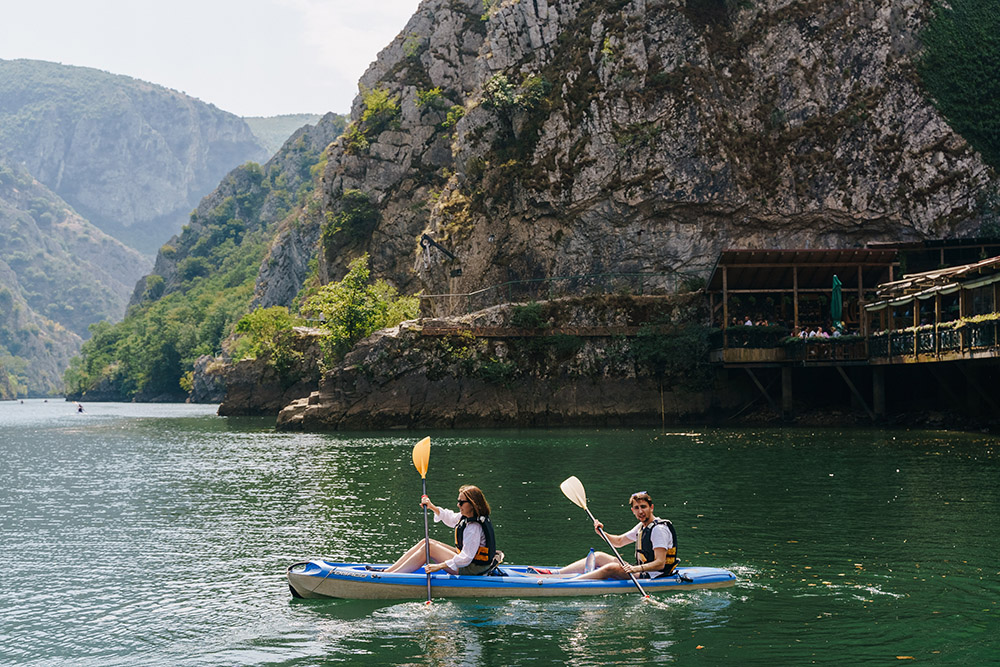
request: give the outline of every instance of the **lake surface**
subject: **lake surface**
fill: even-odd
[[[0,665],[305,665],[338,664],[466,665],[803,664],[996,664],[1000,656],[1000,439],[980,433],[859,430],[527,430],[463,432],[291,434],[273,432],[271,420],[217,418],[213,406],[86,404],[83,415],[63,401],[0,402]],[[288,564],[309,556],[368,562],[390,560],[422,536],[421,481],[411,462],[412,447],[423,434],[432,436],[427,492],[437,503],[452,507],[459,484],[479,484],[492,505],[498,540],[510,563],[564,564],[601,545],[585,513],[560,494],[559,482],[574,474],[586,485],[591,510],[616,534],[633,525],[626,498],[644,489],[655,499],[657,514],[675,522],[683,564],[731,568],[740,579],[734,588],[657,597],[650,603],[631,596],[575,599],[400,602],[294,600],[283,576]],[[450,539],[441,524],[431,526],[433,537]]]

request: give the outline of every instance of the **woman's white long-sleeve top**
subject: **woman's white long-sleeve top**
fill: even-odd
[[[471,563],[479,548],[486,545],[486,536],[481,526],[477,521],[471,520],[466,525],[463,536],[463,547],[460,553],[444,563],[447,568],[455,572]],[[444,508],[440,508],[440,513],[435,513],[434,522],[441,522],[450,527],[455,528],[463,517],[460,513]]]

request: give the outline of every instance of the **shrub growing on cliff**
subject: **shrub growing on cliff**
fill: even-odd
[[[292,329],[298,322],[283,305],[267,308],[258,308],[242,317],[235,326],[234,331],[241,336],[232,354],[234,359],[239,360],[250,358],[267,358],[269,364],[281,375],[285,375],[302,355],[292,347]]]
[[[463,106],[453,105],[449,109],[446,115],[446,119],[440,125],[441,129],[448,130],[456,126],[459,121],[465,115],[465,109]]]
[[[417,107],[424,107],[432,109],[441,109],[448,105],[444,97],[440,87],[435,87],[428,90],[417,90],[415,103]]]
[[[1000,76],[1000,41],[996,37],[1000,30],[1000,12],[994,0],[952,0],[947,4],[935,3],[934,16],[921,36],[925,49],[918,63],[921,80],[928,94],[952,127],[968,141],[994,168],[1000,168]]]
[[[635,338],[633,349],[634,358],[637,365],[648,370],[666,384],[690,390],[702,390],[710,387],[712,380],[712,368],[708,360],[710,328],[694,323],[688,323],[666,331],[657,326],[643,326]]]
[[[348,272],[341,281],[323,286],[305,304],[302,312],[321,318],[330,333],[322,342],[325,363],[329,366],[334,364],[358,341],[375,331],[418,316],[418,297],[399,297],[396,289],[382,280],[370,285],[369,257],[366,253],[350,263]]]
[[[542,304],[536,302],[532,302],[524,305],[517,305],[512,308],[511,319],[511,326],[518,328],[529,329],[542,329],[546,327],[547,323]]]
[[[359,122],[351,122],[344,134],[344,144],[347,154],[357,154],[367,150],[372,140],[384,131],[391,128],[396,124],[401,112],[399,104],[399,96],[391,94],[388,89],[382,87],[371,89],[361,86],[362,103],[364,108]]]
[[[489,109],[504,112],[513,109],[517,104],[517,96],[515,87],[504,74],[498,73],[489,79],[483,86],[483,106]]]
[[[339,214],[327,213],[327,222],[322,231],[321,237],[323,249],[328,253],[333,246],[337,237],[343,235],[350,241],[356,241],[364,239],[379,221],[379,213],[367,194],[359,190],[353,189],[347,189],[341,194],[340,204],[341,210]]]

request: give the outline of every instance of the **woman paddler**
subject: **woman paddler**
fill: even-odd
[[[455,547],[433,539],[429,539],[431,564],[425,569],[429,572],[444,570],[451,574],[480,575],[488,573],[502,560],[502,552],[497,552],[493,526],[490,520],[490,507],[482,491],[472,484],[460,487],[457,501],[459,512],[439,507],[432,503],[426,495],[422,496],[420,505],[433,511],[435,520],[455,529]],[[424,540],[421,540],[384,571],[406,573],[413,572],[424,566],[426,557]]]

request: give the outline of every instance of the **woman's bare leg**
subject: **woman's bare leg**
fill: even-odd
[[[389,572],[401,572],[406,573],[416,571],[426,563],[424,540],[420,541],[405,552],[398,560],[384,571]],[[430,558],[433,563],[446,561],[458,553],[455,548],[434,539],[430,539]]]

